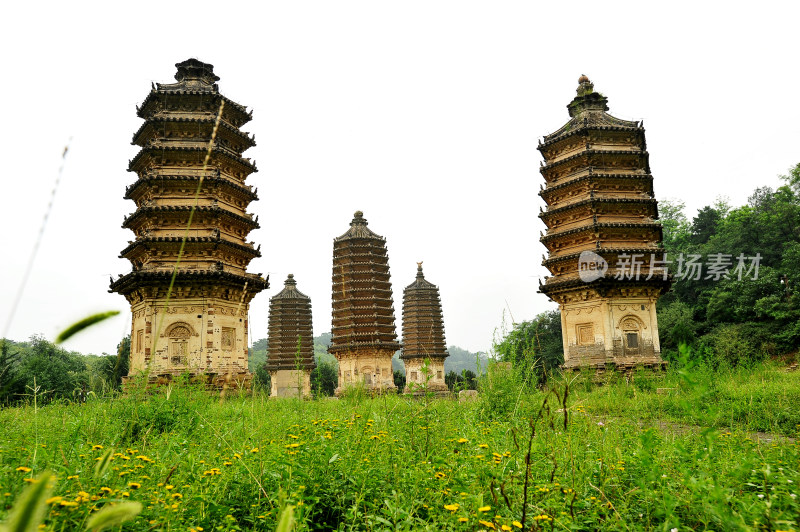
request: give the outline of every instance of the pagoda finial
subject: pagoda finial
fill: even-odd
[[[294,279],[294,275],[290,273],[290,275],[289,273],[285,282],[285,286],[288,287],[293,286],[291,287],[296,286],[297,283]]]
[[[417,261],[417,277],[418,279],[422,279],[424,278],[423,271],[422,267],[423,261],[419,261],[418,263]]]
[[[178,70],[175,75],[175,79],[179,82],[189,84],[202,84],[211,86],[221,78],[214,74],[212,64],[202,62],[194,58],[191,58],[175,65]]]
[[[586,75],[582,74],[579,78],[579,85],[577,89],[577,95],[567,106],[570,116],[573,117],[580,115],[587,111],[608,111],[607,98],[600,93],[594,91],[594,85]]]
[[[363,216],[363,212],[359,210],[354,213],[354,217],[350,225],[352,226],[357,225],[361,225],[365,226],[368,225],[367,219],[366,221]]]

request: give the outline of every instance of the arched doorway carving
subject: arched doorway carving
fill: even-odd
[[[620,328],[622,332],[624,349],[626,355],[630,355],[639,354],[641,350],[641,335],[642,325],[639,319],[633,316],[629,316],[623,318],[620,322]]]
[[[169,326],[165,332],[165,335],[168,339],[168,346],[169,358],[171,365],[187,365],[189,349],[189,340],[193,334],[192,328],[188,323],[178,322]]]

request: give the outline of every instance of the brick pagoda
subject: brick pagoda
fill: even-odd
[[[271,396],[282,397],[310,396],[310,375],[315,367],[311,303],[310,298],[298,290],[293,274],[289,274],[283,290],[270,299],[267,369],[271,378]]]
[[[416,280],[406,287],[403,294],[403,317],[402,321],[403,343],[401,358],[405,364],[406,374],[406,392],[420,392],[423,387],[432,392],[448,392],[444,377],[444,360],[449,354],[446,348],[441,302],[438,287],[425,279],[421,261],[417,268]],[[426,376],[422,370],[427,360],[428,372]]]
[[[249,262],[261,253],[245,237],[260,225],[247,210],[248,205],[258,197],[245,180],[257,167],[241,153],[255,145],[253,138],[239,129],[253,116],[246,108],[220,95],[212,65],[192,59],[177,64],[176,84],[156,84],[136,112],[145,121],[132,138],[141,151],[129,162],[128,170],[136,175],[136,181],[126,189],[125,198],[134,201],[137,209],[124,220],[123,227],[133,231],[135,238],[120,254],[131,262],[132,271],[111,281],[110,291],[124,295],[132,307],[130,377],[145,372],[153,379],[184,373],[208,375],[216,383],[248,384],[248,308],[253,297],[268,286],[268,280],[246,271]]]
[[[332,287],[333,315],[331,346],[327,350],[336,357],[339,363],[337,396],[347,387],[359,384],[372,391],[396,390],[393,380],[392,356],[401,347],[397,340],[386,240],[369,229],[361,211],[357,211],[347,232],[334,239]]]
[[[565,368],[586,367],[602,368],[609,365],[623,369],[639,366],[662,367],[655,302],[670,287],[670,279],[660,263],[663,258],[662,237],[642,123],[618,119],[608,114],[607,98],[597,91],[586,76],[581,76],[576,96],[568,106],[570,120],[555,132],[544,137],[538,148],[544,159],[541,169],[546,185],[540,193],[547,205],[547,210],[539,215],[548,229],[540,239],[549,252],[543,263],[552,274],[539,289],[559,305],[561,311]]]

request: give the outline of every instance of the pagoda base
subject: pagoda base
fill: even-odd
[[[571,371],[578,371],[586,369],[602,372],[607,370],[611,370],[626,373],[639,369],[657,370],[661,371],[666,369],[668,363],[659,357],[610,357],[606,358],[592,360],[588,359],[578,360],[571,360],[560,367],[564,370]]]
[[[335,391],[335,396],[340,396],[347,388],[362,388],[370,394],[380,394],[389,392],[396,393],[397,389],[395,385],[392,367],[392,359],[395,349],[364,349],[356,351],[333,352],[339,364],[338,386]]]
[[[188,377],[188,382],[192,384],[204,384],[206,389],[223,392],[230,392],[243,390],[249,392],[252,387],[253,376],[250,372],[227,373],[188,373],[170,372],[148,373],[141,373],[122,377],[122,388],[125,393],[131,392],[143,386],[146,389],[169,385],[183,376]]]
[[[406,395],[410,395],[414,397],[422,397],[430,394],[436,397],[448,397],[452,394],[446,385],[436,384],[429,384],[428,386],[420,385],[416,385],[412,384],[406,386],[402,392]]]
[[[307,398],[311,396],[311,385],[310,380],[311,370],[304,369],[296,370],[288,370],[284,369],[269,371],[271,382],[271,390],[270,397],[289,398]]]
[[[404,393],[415,393],[419,390],[442,391],[449,391],[445,382],[444,363],[444,358],[431,358],[405,357],[401,356],[406,372],[406,385]]]

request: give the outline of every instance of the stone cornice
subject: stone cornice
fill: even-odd
[[[131,215],[124,219],[122,228],[128,228],[138,219],[152,214],[169,213],[189,213],[194,207],[188,206],[146,206],[140,207]],[[198,206],[194,208],[196,213],[207,213],[230,218],[252,229],[256,229],[260,227],[257,221],[250,217],[242,216],[217,206]]]

